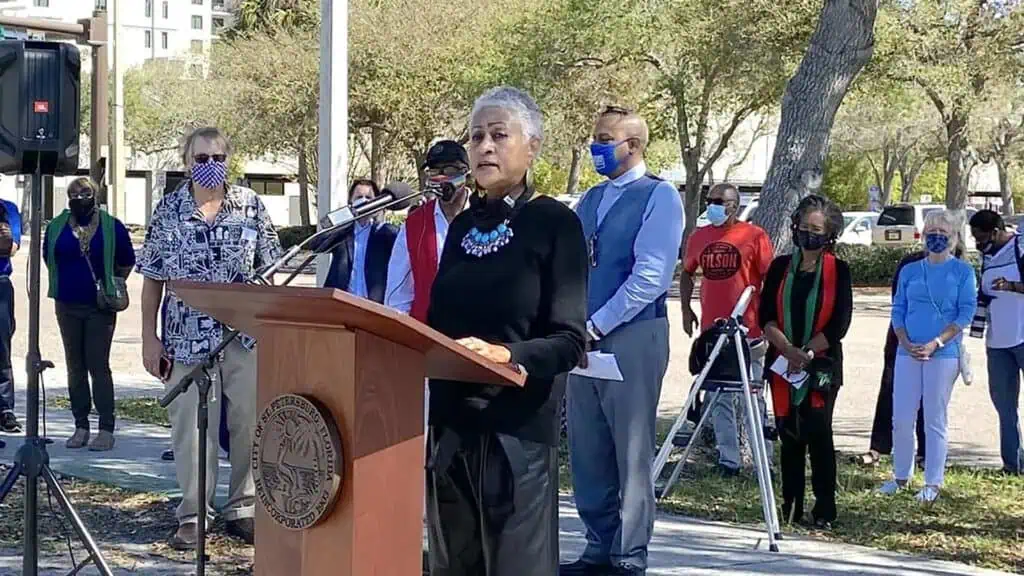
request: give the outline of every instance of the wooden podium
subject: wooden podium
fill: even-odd
[[[414,319],[358,297],[332,289],[173,282],[172,288],[186,303],[258,339],[258,418],[265,418],[268,407],[288,393],[315,400],[326,420],[333,420],[340,438],[339,489],[321,518],[308,529],[285,528],[276,507],[268,512],[263,488],[257,498],[255,551],[256,576],[411,576],[421,574],[424,486],[424,377],[441,378],[489,384],[522,386],[526,377],[507,367],[494,364]],[[307,487],[316,484],[316,468],[332,458],[313,434],[302,435],[290,421],[282,439],[273,438],[283,448],[269,448],[278,460],[267,463],[267,484]],[[270,444],[258,427],[253,452],[258,460],[256,444]],[[288,465],[289,457],[318,464]],[[289,513],[302,505],[288,503]],[[258,481],[262,471],[253,469]]]

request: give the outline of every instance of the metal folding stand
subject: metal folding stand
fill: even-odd
[[[653,476],[656,480],[660,477],[676,445],[675,438],[687,420],[687,416],[702,389],[709,394],[708,407],[701,416],[695,429],[683,448],[682,458],[676,463],[670,476],[658,493],[659,499],[668,494],[681,473],[693,444],[693,439],[697,439],[720,394],[742,394],[744,401],[752,454],[757,475],[764,518],[768,535],[769,551],[778,552],[777,541],[782,539],[771,476],[762,416],[754,401],[754,393],[750,380],[750,368],[744,341],[746,329],[742,324],[742,317],[753,294],[753,287],[748,287],[744,291],[725,324],[725,331],[718,338],[709,356],[690,391],[687,400],[659,450],[654,463]],[[740,382],[707,379],[713,367],[730,338],[733,344],[740,369]],[[764,388],[759,386],[763,394]]]
[[[31,241],[29,255],[29,312],[26,401],[26,431],[24,443],[16,454],[13,465],[0,486],[0,503],[4,500],[13,488],[19,476],[25,476],[23,576],[34,576],[38,574],[39,541],[38,536],[38,480],[43,479],[90,555],[68,574],[77,574],[91,559],[102,576],[111,576],[111,570],[102,556],[96,543],[51,469],[45,439],[39,437],[40,380],[43,370],[54,367],[52,362],[42,359],[39,345],[40,331],[40,289],[42,229],[42,173],[39,161],[32,176],[31,205]]]

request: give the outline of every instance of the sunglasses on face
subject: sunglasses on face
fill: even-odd
[[[81,191],[67,194],[69,199],[89,199],[94,198],[94,193],[90,190],[81,190]]]
[[[205,164],[211,161],[211,159],[216,162],[222,163],[226,161],[227,155],[225,154],[197,154],[193,156],[194,162],[198,164]]]
[[[706,198],[706,204],[711,205],[723,205],[728,204],[726,200],[722,198]]]

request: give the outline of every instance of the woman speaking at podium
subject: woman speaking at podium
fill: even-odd
[[[432,292],[427,324],[494,362],[513,365],[527,374],[525,388],[514,388],[438,380],[430,381],[430,434],[427,482],[430,564],[432,576],[554,576],[558,572],[557,449],[560,399],[564,393],[564,375],[580,361],[585,345],[587,254],[582,228],[575,214],[557,200],[536,195],[526,174],[540,151],[543,135],[541,110],[530,96],[515,88],[501,87],[486,92],[475,101],[470,121],[469,158],[477,190],[470,200],[470,207],[451,222]]]

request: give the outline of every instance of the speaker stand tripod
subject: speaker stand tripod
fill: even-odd
[[[90,556],[71,570],[70,575],[77,573],[91,560],[102,576],[113,576],[97,545],[49,466],[49,459],[45,439],[39,437],[39,424],[40,376],[45,369],[54,367],[53,363],[42,359],[39,346],[40,326],[40,288],[42,228],[42,177],[41,168],[38,162],[32,177],[31,194],[31,239],[29,259],[29,321],[27,367],[26,433],[24,443],[15,456],[13,466],[0,486],[0,503],[10,493],[19,476],[25,476],[23,576],[37,576],[39,559],[38,510],[38,480],[42,477],[50,491],[56,498],[63,513],[70,522]]]

